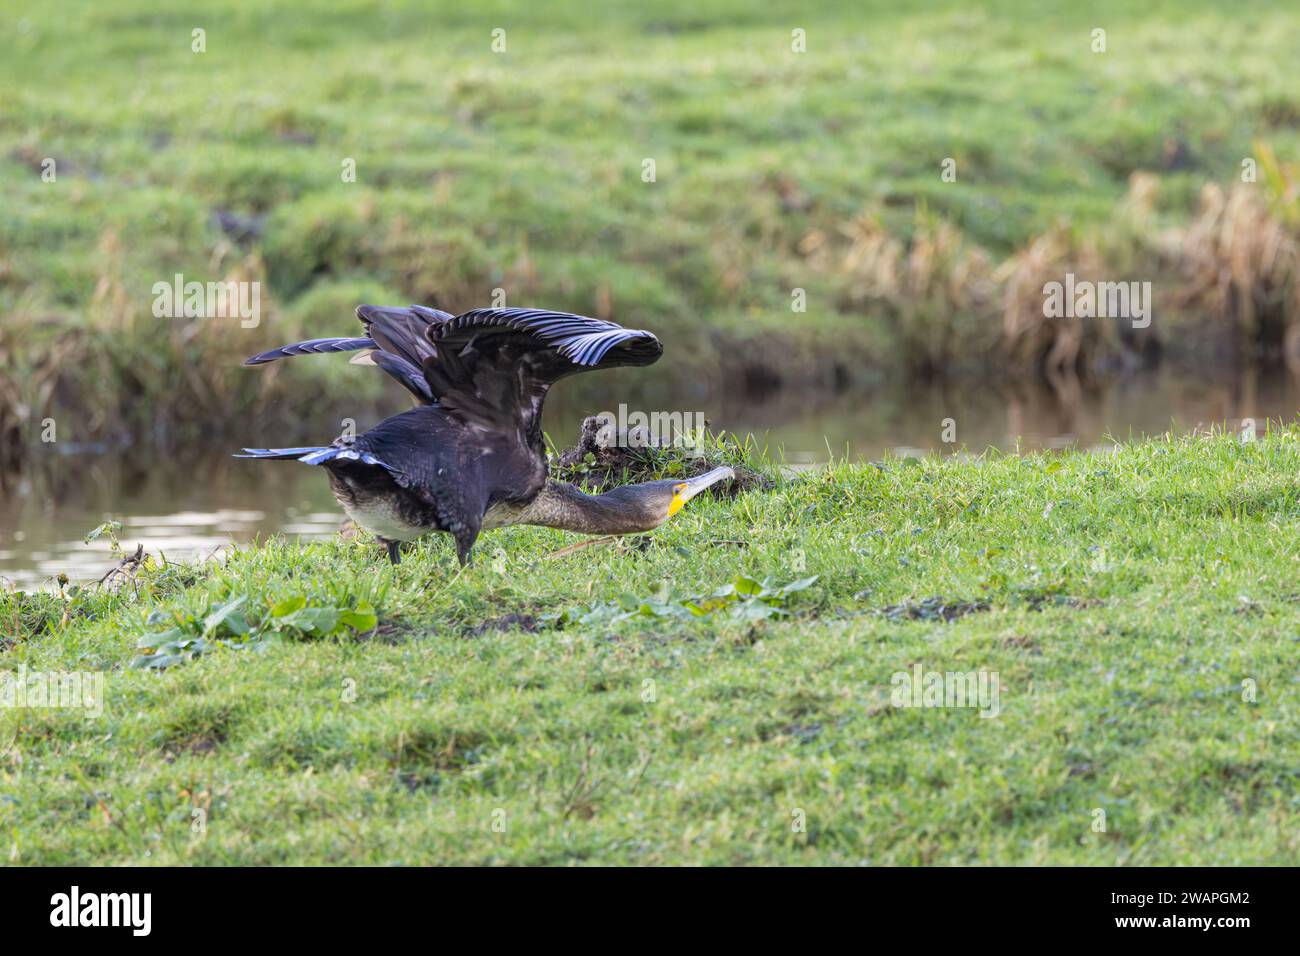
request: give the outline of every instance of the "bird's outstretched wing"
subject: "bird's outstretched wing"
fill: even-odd
[[[367,337],[321,338],[288,345],[261,353],[245,360],[244,365],[259,365],[298,355],[367,350],[363,355],[365,364],[375,364],[401,383],[422,404],[432,404],[433,395],[422,371],[424,358],[436,354],[425,332],[432,326],[446,322],[454,318],[448,313],[421,306],[399,309],[363,305],[357,308],[357,316],[366,328]]]
[[[367,337],[313,339],[264,352],[245,360],[245,365],[258,365],[297,355],[365,350],[365,360],[382,368],[412,393],[421,404],[437,404],[471,424],[501,432],[528,431],[539,425],[542,400],[551,384],[565,376],[588,370],[652,364],[662,353],[662,346],[652,333],[625,328],[612,322],[566,313],[520,308],[474,309],[458,316],[421,306],[401,308],[360,305],[356,314],[366,327]]]
[[[540,427],[541,404],[549,387],[560,378],[583,371],[616,367],[650,365],[662,355],[662,346],[652,333],[625,328],[611,322],[565,313],[519,308],[474,309],[443,323],[428,326],[425,333],[436,353],[423,359],[423,373],[438,404],[471,424],[503,432],[519,430],[527,434]]]

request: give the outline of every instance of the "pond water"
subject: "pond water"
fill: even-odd
[[[763,397],[743,396],[703,384],[670,389],[641,370],[628,370],[566,398],[566,382],[548,402],[545,427],[561,448],[576,440],[582,417],[626,405],[631,409],[701,413],[712,429],[753,435],[791,467],[809,467],[832,456],[871,459],[893,454],[939,453],[1087,448],[1169,431],[1181,432],[1216,425],[1238,428],[1243,418],[1292,421],[1300,407],[1300,387],[1294,379],[1251,372],[1220,379],[1155,372],[1094,390],[1079,388],[1060,395],[1044,388],[1012,387],[993,383],[880,389],[811,399],[805,394],[778,391]],[[108,518],[122,521],[121,543],[180,561],[208,556],[231,544],[278,534],[311,538],[337,534],[342,518],[321,471],[291,462],[254,462],[229,458],[236,445],[310,444],[301,433],[287,438],[268,427],[251,429],[245,441],[221,440],[209,448],[162,451],[138,445],[95,454],[70,454],[56,444],[26,472],[0,476],[0,577],[23,589],[47,587],[60,571],[76,582],[98,580],[113,564],[106,539],[84,544],[84,534]],[[319,434],[322,444],[338,433],[346,396],[322,403]],[[396,395],[392,411],[406,407]],[[358,420],[362,430],[374,421]]]

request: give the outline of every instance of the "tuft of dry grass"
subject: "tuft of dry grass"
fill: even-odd
[[[277,368],[255,377],[230,374],[253,349],[237,315],[190,318],[155,317],[152,313],[152,297],[123,281],[125,249],[118,235],[111,229],[100,235],[98,272],[92,296],[82,316],[19,307],[6,315],[0,334],[0,461],[19,460],[30,447],[44,440],[45,423],[52,420],[58,440],[98,438],[136,431],[165,435],[221,411],[255,408],[282,392],[276,388]],[[228,244],[215,248],[209,267],[221,282],[261,282],[260,321],[292,337],[303,331],[291,321],[283,322],[267,292],[265,268],[256,252],[244,254]],[[105,382],[115,383],[111,394],[104,394]]]
[[[843,307],[855,311],[881,311],[901,359],[911,374],[927,376],[946,373],[956,367],[987,363],[995,344],[993,307],[996,289],[988,255],[968,241],[952,222],[928,215],[924,210],[918,212],[915,230],[907,241],[887,233],[876,216],[858,216],[840,228],[848,244],[837,266],[846,278]]]
[[[1300,369],[1300,253],[1295,234],[1253,185],[1236,185],[1228,191],[1213,183],[1202,188],[1200,213],[1177,237],[1176,249],[1182,280],[1175,299],[1179,309],[1211,316],[1231,326],[1230,342],[1249,357],[1284,358],[1292,368]]]
[[[1067,273],[1073,273],[1078,280],[1095,280],[1103,272],[1097,248],[1086,240],[1082,240],[1063,225],[1059,224],[1014,254],[997,270],[997,277],[1002,283],[1002,353],[1022,373],[1038,373],[1054,383],[1091,368],[1098,354],[1115,345],[1113,323],[1077,318],[1050,318],[1044,315],[1044,287],[1047,283],[1063,281]]]
[[[888,233],[876,215],[862,214],[841,225],[835,233],[813,230],[799,247],[810,265],[841,280],[841,310],[875,315],[882,320],[901,364],[910,375],[927,376],[968,369],[1008,371],[1013,377],[1041,379],[1061,390],[1108,368],[1143,363],[1167,346],[1181,344],[1231,358],[1282,358],[1300,371],[1300,191],[1296,169],[1280,164],[1265,145],[1255,144],[1262,176],[1261,185],[1205,186],[1199,215],[1180,228],[1161,230],[1156,212],[1161,180],[1154,173],[1133,173],[1128,193],[1104,226],[1081,231],[1062,221],[1038,235],[993,269],[988,254],[971,244],[951,222],[920,213],[910,239]],[[1068,273],[1078,282],[1151,281],[1157,320],[1143,330],[1121,321],[1045,316],[1045,284],[1064,281]]]

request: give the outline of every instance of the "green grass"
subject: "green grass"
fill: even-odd
[[[96,719],[60,710],[0,710],[0,858],[19,863],[819,863],[1294,864],[1300,854],[1296,637],[1300,627],[1295,529],[1300,513],[1300,430],[1291,426],[1246,444],[1225,436],[1154,440],[1099,453],[887,461],[790,477],[729,502],[699,499],[639,545],[587,549],[548,559],[573,537],[537,528],[496,531],[481,539],[476,566],[458,574],[449,543],[435,539],[390,569],[371,543],[269,544],[233,553],[223,567],[150,569],[122,593],[0,597],[5,669],[107,671],[105,713]],[[153,634],[243,596],[246,622],[264,621],[266,636],[246,650],[219,649],[159,672],[131,666]],[[927,671],[996,671],[1002,712],[986,720],[971,709],[891,707],[891,676],[919,664]],[[300,598],[317,607],[377,609],[379,632],[310,639],[293,627],[274,628],[273,606]],[[781,585],[817,576],[766,611],[742,599],[697,616],[679,604],[751,578]],[[206,809],[206,832],[193,832],[193,807]]]
[[[1061,220],[1076,230],[1106,227],[1135,169],[1162,175],[1157,226],[1186,221],[1204,182],[1231,183],[1259,139],[1292,160],[1300,143],[1300,100],[1289,78],[1300,22],[1285,6],[1267,2],[1126,4],[998,3],[973,11],[966,2],[795,4],[783,3],[551,4],[299,3],[223,0],[194,13],[160,11],[144,1],[19,4],[0,21],[7,51],[0,68],[0,175],[6,186],[0,225],[0,348],[23,443],[47,414],[87,429],[211,428],[212,407],[236,417],[273,399],[302,410],[319,381],[306,366],[285,373],[298,389],[229,374],[237,359],[298,335],[352,334],[357,301],[421,302],[457,311],[487,303],[500,287],[510,303],[573,310],[656,330],[669,344],[672,369],[739,368],[778,355],[787,380],[804,374],[797,357],[840,362],[846,375],[908,361],[906,332],[849,293],[855,277],[814,261],[818,238],[841,247],[846,226],[867,215],[904,240],[930,218],[949,221],[997,261]],[[151,287],[178,273],[200,281],[238,275],[264,282],[262,326],[245,330],[232,320],[154,320]],[[214,209],[266,217],[262,236],[242,245],[211,224]],[[1108,52],[1092,53],[1090,32],[1106,28]],[[806,30],[807,53],[791,52],[791,30]],[[956,159],[958,182],[942,182],[939,164]],[[192,29],[206,29],[206,53],[191,52]],[[807,291],[807,312],[791,312],[793,288]],[[41,181],[43,159],[56,160],[58,180]],[[643,159],[656,160],[656,182],[641,181]],[[491,51],[495,28],[506,30],[506,53]],[[356,160],[357,182],[342,181],[341,163]],[[990,340],[1001,322],[978,320]]]

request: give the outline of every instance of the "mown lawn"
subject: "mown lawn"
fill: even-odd
[[[1294,864],[1300,856],[1300,709],[1297,698],[1300,430],[1288,427],[1251,442],[1203,436],[1117,446],[1114,453],[901,460],[808,473],[729,501],[699,500],[641,543],[548,556],[574,539],[559,532],[517,528],[485,536],[474,567],[458,575],[449,544],[434,540],[391,569],[367,542],[298,545],[276,542],[232,554],[224,567],[151,569],[117,596],[87,592],[70,597],[0,597],[4,669],[107,671],[103,716],[31,708],[0,711],[0,858],[15,863],[351,863]],[[918,665],[925,671],[997,673],[1000,712],[986,719],[972,708],[892,706],[891,678]],[[241,596],[247,601],[210,629],[212,638],[281,622],[276,636],[154,670],[130,666],[176,621],[203,621]],[[376,632],[309,638],[304,613],[333,626],[334,608],[379,618]],[[781,598],[697,600],[747,579],[805,586]]]

